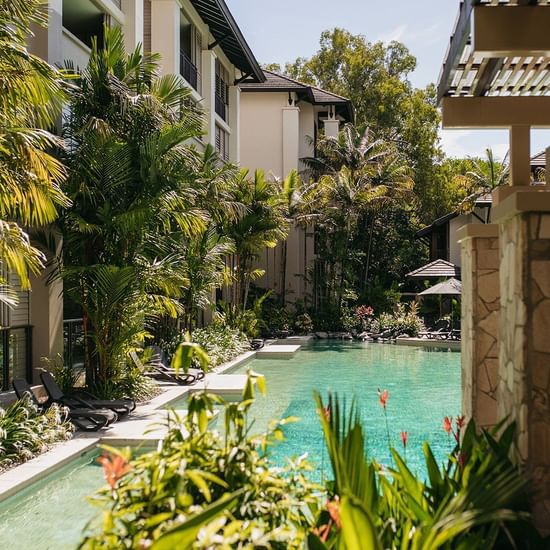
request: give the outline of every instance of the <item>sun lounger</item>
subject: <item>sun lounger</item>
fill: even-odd
[[[46,391],[51,400],[72,408],[109,409],[115,413],[117,417],[125,415],[134,410],[136,405],[134,401],[130,399],[108,400],[97,399],[94,395],[84,391],[77,391],[68,395],[64,394],[56,382],[51,373],[47,372],[41,373],[40,377]]]
[[[111,410],[102,410],[87,408],[74,408],[68,410],[67,417],[76,427],[84,431],[96,431],[107,426],[116,419]],[[27,396],[40,412],[45,412],[51,403],[51,400],[44,403],[40,403],[26,380],[22,379],[14,379],[12,385],[19,400]]]
[[[163,367],[160,363],[154,361],[150,362],[145,365],[142,362],[136,352],[130,352],[130,356],[135,364],[145,375],[155,379],[169,382],[184,386],[188,386],[194,384],[197,380],[196,376],[190,373],[185,373],[181,372],[177,374],[173,371],[171,372]]]
[[[151,363],[159,367],[162,372],[174,375],[176,375],[176,371],[170,365],[167,358],[165,353],[160,347],[156,346],[151,346],[147,348],[152,350],[153,354],[151,358]],[[205,373],[202,369],[190,367],[186,373],[190,374],[195,377],[196,381],[204,380],[205,376]],[[178,375],[183,373],[180,371]]]

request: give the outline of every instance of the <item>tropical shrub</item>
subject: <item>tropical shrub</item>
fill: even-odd
[[[308,313],[303,313],[296,316],[296,321],[295,319],[294,325],[296,329],[299,333],[306,334],[314,330],[314,326],[313,321],[311,317]]]
[[[510,458],[514,453],[513,445],[515,426],[510,424],[505,430],[502,424],[489,431],[478,432],[472,420],[464,430],[464,417],[457,418],[455,429],[450,418],[445,418],[444,427],[456,444],[446,464],[439,468],[428,443],[423,444],[427,476],[425,481],[410,471],[405,459],[392,448],[393,466],[387,469],[367,457],[362,423],[354,403],[348,408],[337,397],[329,396],[327,404],[317,395],[318,412],[322,423],[334,477],[330,484],[326,510],[321,515],[315,533],[310,536],[310,547],[321,550],[331,548],[413,549],[462,548],[466,549],[505,548],[547,548],[532,525],[529,510],[529,482]],[[386,407],[387,391],[380,396],[382,406]],[[401,441],[406,450],[407,439],[404,431]]]
[[[54,443],[70,439],[74,431],[74,427],[66,418],[65,409],[55,404],[48,408],[44,413],[40,413],[36,407],[27,397],[14,403],[5,409],[0,408],[0,472],[20,463],[31,459],[49,449]]]
[[[192,334],[192,340],[204,348],[210,359],[210,367],[214,368],[235,358],[246,351],[250,351],[250,343],[247,335],[237,329],[222,325],[218,323],[215,323],[203,329],[196,329]]]
[[[81,549],[150,548],[154,549],[191,548],[203,549],[252,548],[303,549],[319,503],[316,487],[307,480],[308,465],[300,459],[281,468],[273,468],[266,447],[282,437],[282,427],[286,421],[276,422],[265,435],[249,438],[247,414],[252,403],[253,387],[250,379],[242,403],[225,404],[225,436],[208,428],[208,415],[212,413],[214,404],[221,404],[221,399],[203,394],[192,397],[186,417],[170,420],[168,434],[155,450],[129,461],[129,451],[111,450],[111,455],[102,459],[108,483],[94,498],[95,504],[102,510],[103,520],[82,542]]]

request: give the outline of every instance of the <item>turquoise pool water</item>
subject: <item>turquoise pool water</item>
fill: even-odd
[[[18,494],[0,503],[0,547],[4,549],[19,550],[74,550],[80,541],[82,530],[92,518],[97,517],[98,509],[87,502],[86,497],[92,494],[104,484],[103,470],[97,463],[98,451],[94,450],[86,453],[40,481],[33,484]]]
[[[291,359],[258,359],[238,369],[233,373],[246,373],[248,369],[264,374],[267,382],[267,397],[259,396],[252,409],[253,431],[257,433],[266,429],[271,420],[294,416],[300,418],[299,422],[285,427],[286,441],[275,446],[273,450],[275,460],[280,462],[289,457],[308,453],[309,459],[317,468],[317,478],[329,473],[327,459],[312,393],[317,389],[325,397],[330,390],[348,398],[356,398],[367,433],[367,451],[382,464],[390,464],[385,417],[377,395],[377,388],[389,390],[387,412],[391,443],[402,451],[401,432],[408,431],[408,442],[406,456],[409,467],[419,473],[423,472],[422,443],[429,440],[438,461],[443,461],[450,450],[449,438],[442,428],[443,416],[456,416],[460,410],[460,353],[439,351],[384,344],[319,342],[304,347]],[[184,402],[172,406],[184,408]],[[220,428],[222,422],[219,418],[216,426]]]

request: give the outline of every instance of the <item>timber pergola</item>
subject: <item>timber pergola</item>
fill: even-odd
[[[550,4],[550,0],[463,0],[438,83],[438,99],[442,108],[442,123],[444,128],[506,128],[510,130],[511,185],[529,185],[530,128],[550,128]]]

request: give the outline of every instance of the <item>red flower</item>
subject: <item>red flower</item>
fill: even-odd
[[[387,401],[389,397],[389,394],[388,390],[384,390],[382,393],[380,389],[378,389],[377,393],[378,393],[380,404],[384,407],[382,408],[386,409]]]
[[[465,416],[463,415],[461,416],[457,416],[456,421],[457,430],[460,432],[464,426],[465,422]]]
[[[339,498],[336,494],[334,501],[327,501],[327,510],[329,514],[331,519],[339,530],[341,528],[340,507]]]
[[[451,434],[452,430],[452,421],[450,417],[446,416],[445,417],[443,421],[443,427],[447,434]]]
[[[119,455],[109,455],[103,454],[97,461],[102,465],[104,472],[104,477],[111,488],[114,489],[119,479],[128,473],[132,468],[125,458]]]
[[[404,449],[407,445],[408,435],[406,431],[402,431],[401,434],[401,438]]]

